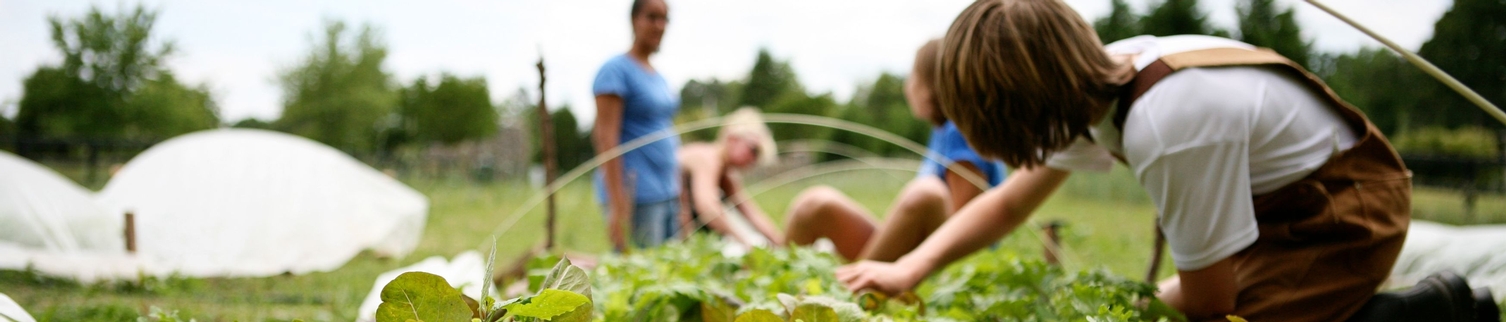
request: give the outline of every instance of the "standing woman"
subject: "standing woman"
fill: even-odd
[[[658,51],[668,22],[668,6],[663,0],[634,0],[631,9],[631,19],[634,41],[628,52],[611,58],[600,68],[593,84],[597,113],[592,138],[598,154],[612,149],[623,143],[657,132],[669,130],[680,103],[663,78],[650,63],[649,57]],[[630,244],[626,232],[631,231],[631,243],[637,247],[655,247],[668,239],[676,230],[679,189],[676,178],[678,166],[675,154],[680,141],[672,136],[646,145],[607,162],[596,174],[597,198],[605,201],[609,237],[616,251],[623,252]]]

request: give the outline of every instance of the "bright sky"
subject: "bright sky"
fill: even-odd
[[[175,41],[180,51],[168,61],[173,70],[190,83],[208,83],[227,124],[249,117],[273,120],[282,112],[282,93],[275,81],[278,72],[300,61],[326,19],[342,20],[352,24],[369,23],[379,28],[391,51],[385,67],[404,85],[421,76],[447,71],[464,76],[485,76],[497,103],[523,88],[537,96],[537,74],[533,66],[541,52],[547,57],[549,102],[554,106],[568,102],[586,125],[595,115],[589,86],[600,63],[630,47],[629,0],[435,0],[418,2],[391,0],[235,0],[144,0],[147,5],[161,10],[154,36]],[[831,92],[845,102],[858,84],[873,81],[881,72],[906,73],[915,48],[931,37],[940,36],[969,0],[785,0],[745,1],[669,0],[671,20],[661,52],[652,61],[674,89],[691,79],[719,78],[728,81],[746,76],[760,47],[768,47],[776,57],[790,60],[804,84],[813,92]],[[13,117],[22,91],[21,82],[40,65],[57,63],[62,58],[50,44],[47,15],[79,16],[93,3],[113,12],[122,1],[98,0],[0,0],[0,114]],[[1329,5],[1414,51],[1431,35],[1434,22],[1450,7],[1449,0],[1326,0]],[[1344,52],[1380,44],[1311,6],[1296,0],[1277,0],[1283,5],[1297,5],[1299,22],[1319,50]],[[1220,27],[1235,25],[1234,0],[1202,0],[1202,7]],[[1109,0],[1065,0],[1090,20],[1107,14]],[[1142,13],[1150,0],[1129,0]]]

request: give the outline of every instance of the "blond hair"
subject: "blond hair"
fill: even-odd
[[[723,122],[716,141],[719,145],[724,144],[727,138],[734,135],[745,139],[749,139],[756,142],[759,150],[757,162],[761,165],[769,165],[777,162],[777,147],[770,131],[764,121],[759,110],[753,107],[742,107],[723,117]]]
[[[953,23],[943,41],[935,92],[942,110],[980,155],[999,159],[1013,167],[1029,167],[1043,164],[1046,158],[1087,134],[1091,122],[1104,114],[1119,88],[1110,78],[1117,65],[1105,52],[1093,28],[1061,0],[980,0],[966,8]]]

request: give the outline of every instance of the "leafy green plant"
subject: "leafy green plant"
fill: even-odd
[[[518,321],[800,321],[808,322],[911,321],[1129,321],[1185,320],[1153,297],[1153,286],[1117,277],[1102,271],[1069,272],[1038,260],[1021,258],[1012,252],[1000,250],[987,251],[964,260],[935,275],[914,293],[893,297],[869,293],[853,295],[833,274],[841,263],[830,254],[804,248],[755,249],[742,256],[723,256],[722,243],[701,235],[686,242],[645,250],[627,256],[607,255],[590,275],[566,259],[541,258],[531,263],[530,286],[536,293],[496,303],[489,298],[468,308],[464,297],[440,277],[425,273],[405,273],[384,287],[377,318],[379,322]]]
[[[413,272],[403,273],[383,287],[381,294],[382,302],[378,308],[376,318],[377,322],[413,322],[514,321],[523,322],[540,321],[583,322],[592,320],[591,288],[587,274],[582,268],[573,265],[566,259],[561,259],[541,280],[541,287],[536,294],[512,299],[498,303],[488,296],[480,302],[465,296],[451,286],[443,277],[423,272]]]
[[[1178,320],[1182,318],[1154,299],[1154,287],[1099,271],[1069,273],[1060,268],[1000,250],[987,251],[952,265],[931,278],[914,293],[892,298],[877,294],[852,295],[835,277],[834,271],[841,263],[832,255],[802,248],[780,249],[755,249],[740,257],[721,256],[721,243],[704,238],[694,238],[688,242],[602,259],[592,278],[598,321],[972,321],[987,320],[1052,321],[1111,321]]]

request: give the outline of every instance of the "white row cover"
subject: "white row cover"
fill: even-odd
[[[18,157],[0,158],[0,180],[0,230],[23,230],[17,233],[0,232],[0,268],[14,269],[29,265],[47,274],[74,277],[82,280],[134,278],[137,274],[199,276],[264,276],[334,270],[365,248],[379,255],[401,257],[412,251],[422,234],[428,207],[426,196],[332,148],[304,138],[272,131],[224,129],[191,133],[158,144],[127,163],[95,197],[55,173]],[[135,214],[137,255],[125,255],[123,243],[123,213]],[[13,180],[10,173],[29,173]],[[98,250],[94,253],[70,251],[74,249]],[[29,223],[23,227],[9,222]]]
[[[22,307],[9,297],[2,293],[0,293],[0,322],[36,322],[36,320],[25,311]]]
[[[1391,285],[1399,287],[1411,286],[1431,274],[1448,270],[1466,278],[1472,288],[1489,287],[1496,300],[1506,299],[1506,255],[1506,225],[1453,226],[1413,219],[1405,243],[1392,272]]]
[[[85,267],[76,269],[68,268],[68,258],[91,257],[108,257],[124,254],[123,216],[103,210],[93,199],[92,193],[50,169],[10,153],[0,151],[0,269],[24,269],[30,266],[45,271],[54,266],[63,266],[58,269],[82,271],[92,269]],[[93,279],[93,274],[57,272],[61,275]]]

